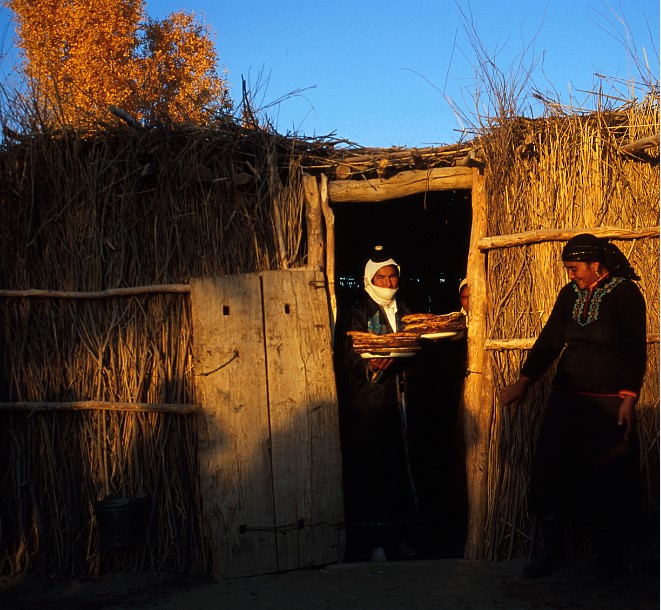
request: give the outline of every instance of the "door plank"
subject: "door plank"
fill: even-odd
[[[216,580],[277,571],[277,562],[273,516],[272,478],[269,447],[270,446],[260,279],[258,273],[192,280],[191,285],[191,299],[194,330],[194,350],[196,382],[203,408],[200,423],[200,479],[206,534],[209,538]]]
[[[329,306],[323,274],[312,270],[264,271],[262,277],[272,454],[273,486],[276,525],[279,531],[277,538],[278,566],[281,571],[341,561],[343,552],[343,499],[337,399],[331,347]]]

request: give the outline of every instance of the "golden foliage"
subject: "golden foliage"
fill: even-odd
[[[194,15],[181,12],[172,14],[163,21],[145,19],[144,0],[4,0],[4,4],[14,12],[17,25],[18,43],[24,59],[22,68],[30,86],[29,90],[41,121],[50,127],[63,125],[83,127],[109,121],[108,107],[115,105],[145,124],[156,120],[203,124],[231,108],[226,82],[217,72],[218,58],[207,27],[196,22]]]
[[[217,55],[209,36],[207,28],[195,22],[193,15],[177,11],[162,21],[149,20],[145,29],[145,53],[138,60],[137,65],[142,81],[144,107],[141,112],[146,118],[163,119],[201,123],[207,118],[207,109],[228,110],[230,106],[226,82],[219,77],[216,71]]]

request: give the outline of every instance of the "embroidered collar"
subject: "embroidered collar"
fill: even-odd
[[[605,276],[605,278],[601,278],[588,288],[581,290],[573,283],[573,288],[577,295],[572,312],[572,319],[581,326],[585,326],[596,321],[599,317],[601,303],[604,296],[612,291],[617,286],[626,278]]]

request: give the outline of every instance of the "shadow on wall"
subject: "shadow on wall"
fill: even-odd
[[[199,507],[196,421],[194,415],[102,410],[65,410],[43,407],[34,411],[4,409],[0,414],[0,519],[0,574],[35,573],[62,576],[88,576],[110,571],[175,569],[204,571],[205,557]],[[180,376],[190,355],[186,334],[180,331],[186,307],[182,297],[150,297],[144,303],[136,299],[112,301],[24,301],[1,310],[12,318],[3,320],[4,367],[3,399],[15,402],[54,403],[96,400],[100,401],[192,404],[190,382]],[[102,515],[95,511],[95,502],[110,501],[101,507]]]

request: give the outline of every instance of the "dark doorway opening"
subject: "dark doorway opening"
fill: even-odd
[[[394,256],[402,268],[402,275],[399,296],[420,312],[444,313],[458,309],[458,284],[465,277],[471,224],[471,192],[466,190],[440,191],[377,203],[353,203],[334,206],[336,245],[335,252],[337,309],[350,307],[362,287],[364,265],[373,247],[378,244],[385,246]]]
[[[346,483],[352,466],[344,439],[349,437],[347,429],[348,390],[344,367],[344,353],[347,325],[352,305],[362,293],[364,266],[374,246],[382,244],[401,266],[401,278],[398,299],[407,303],[413,312],[444,313],[460,310],[458,290],[460,281],[465,277],[471,226],[471,192],[466,190],[435,192],[377,203],[344,203],[334,206],[336,247],[335,254],[338,319],[335,338],[336,367]],[[467,522],[465,454],[460,406],[466,367],[466,341],[462,340],[429,342],[415,357],[414,374],[410,377],[408,433],[409,452],[420,506],[420,516],[413,542],[418,558],[463,557]],[[369,549],[364,548],[360,527],[352,524],[351,491],[345,483],[345,496],[347,520],[347,561],[360,561],[369,557]]]

